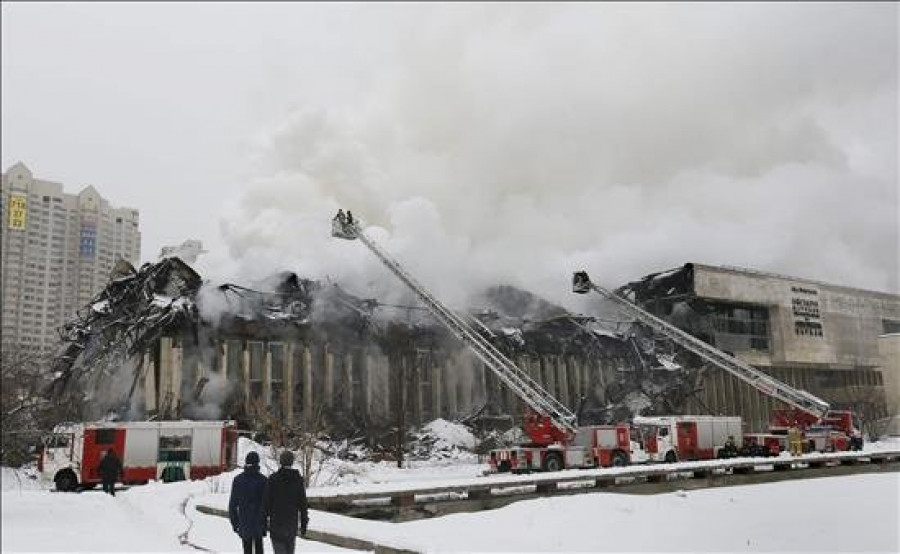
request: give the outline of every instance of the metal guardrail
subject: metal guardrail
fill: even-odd
[[[663,481],[678,474],[691,474],[695,478],[704,478],[718,472],[731,470],[735,474],[751,473],[757,471],[774,471],[813,469],[837,465],[864,463],[882,464],[900,461],[900,450],[889,451],[810,454],[794,457],[746,458],[633,466],[628,467],[565,471],[542,474],[514,475],[491,475],[478,480],[467,479],[435,486],[423,486],[419,484],[366,486],[366,490],[358,492],[328,492],[311,490],[308,497],[311,508],[327,511],[338,511],[364,505],[387,505],[405,507],[421,503],[480,499],[521,494],[565,492],[565,486],[594,481],[584,489],[620,486],[627,487],[637,481]],[[630,483],[618,483],[622,478],[629,478]]]

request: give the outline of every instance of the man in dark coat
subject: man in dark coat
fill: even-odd
[[[298,514],[299,518],[301,536],[305,537],[308,523],[308,505],[303,478],[298,471],[292,468],[294,461],[294,456],[292,452],[286,450],[281,453],[279,460],[281,466],[278,471],[271,475],[267,483],[265,499],[265,509],[268,520],[268,527],[275,554],[294,554],[298,526]]]
[[[123,467],[121,462],[115,453],[113,449],[107,450],[98,467],[98,472],[101,476],[103,491],[115,497],[115,484],[118,479],[123,473]]]
[[[260,458],[256,452],[251,452],[246,455],[244,471],[233,480],[229,504],[229,516],[233,530],[240,536],[243,542],[243,554],[255,554],[263,554],[263,538],[265,534],[265,516],[263,502],[266,485],[266,479],[259,471]]]

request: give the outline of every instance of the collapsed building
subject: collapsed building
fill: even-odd
[[[388,426],[402,427],[442,418],[520,416],[524,404],[419,305],[393,306],[349,294],[338,285],[315,282],[286,271],[252,287],[210,284],[177,258],[167,258],[156,264],[146,264],[139,270],[120,264],[108,287],[63,330],[66,341],[54,369],[58,389],[82,382],[94,410],[125,418],[234,418],[249,426],[264,417],[286,425],[348,431]],[[883,376],[877,347],[872,351],[874,326],[900,321],[899,297],[747,271],[688,264],[679,269],[650,276],[622,287],[619,292],[708,342],[770,372],[775,377],[839,405],[870,403],[873,417],[884,407]],[[743,415],[751,429],[764,429],[774,402],[720,370],[703,366],[698,359],[641,326],[597,305],[602,318],[574,314],[515,287],[497,286],[478,296],[468,316],[483,335],[585,422],[599,423],[625,420],[636,414],[706,413]]]
[[[351,295],[335,284],[322,284],[285,272],[251,288],[232,284],[210,285],[176,257],[135,270],[124,263],[98,297],[64,328],[65,344],[55,362],[56,388],[65,388],[72,380],[83,382],[96,416],[112,411],[116,417],[193,418],[229,417],[250,422],[264,413],[289,425],[323,424],[357,428],[384,422],[418,424],[438,417],[457,419],[477,414],[484,417],[522,414],[524,405],[448,332],[419,306],[390,306]],[[642,411],[677,412],[695,389],[692,375],[675,360],[675,352],[661,350],[636,324],[575,315],[514,287],[498,286],[483,293],[470,317],[479,330],[546,389],[584,418],[595,421],[615,421]]]

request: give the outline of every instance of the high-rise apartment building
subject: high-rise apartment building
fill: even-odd
[[[15,345],[49,353],[58,345],[57,328],[93,298],[107,283],[111,269],[119,257],[137,265],[140,258],[139,214],[137,210],[128,208],[114,208],[90,185],[77,194],[65,194],[62,184],[34,178],[30,170],[23,163],[16,163],[3,175],[0,198],[2,202],[2,308],[2,342],[4,347]]]

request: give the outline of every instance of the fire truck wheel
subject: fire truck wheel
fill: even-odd
[[[670,451],[666,453],[665,458],[665,462],[668,463],[674,463],[678,461],[676,453],[674,451]]]
[[[563,464],[562,459],[560,455],[556,453],[548,453],[545,458],[543,466],[544,470],[550,472],[559,471],[563,469]]]
[[[71,492],[76,490],[78,485],[78,479],[74,472],[70,470],[62,470],[56,474],[54,479],[56,488],[57,491],[64,492]]]
[[[628,466],[628,461],[627,457],[622,451],[618,451],[613,454],[611,462],[613,467],[617,467]]]

